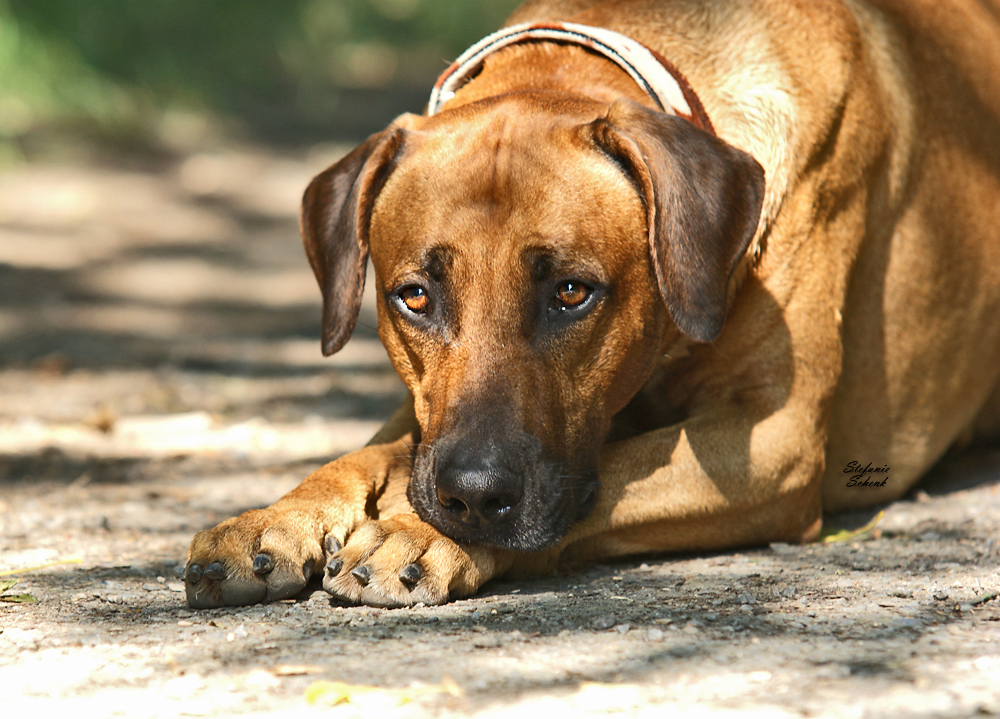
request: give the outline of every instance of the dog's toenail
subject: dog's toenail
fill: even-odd
[[[331,555],[336,553],[341,550],[342,546],[338,539],[334,535],[330,534],[325,537],[324,544],[326,552]]]
[[[413,563],[403,568],[400,572],[399,577],[402,583],[411,589],[413,588],[422,577],[424,572],[421,566],[417,563]]]
[[[330,559],[326,567],[326,572],[327,576],[334,577],[339,574],[343,567],[343,559],[334,557]]]
[[[253,570],[256,575],[266,575],[271,573],[274,568],[274,562],[271,556],[262,552],[256,556],[253,562]]]
[[[203,576],[203,571],[201,565],[193,564],[188,566],[186,573],[186,578],[188,582],[199,582]]]
[[[223,565],[218,562],[214,562],[207,567],[205,571],[205,576],[212,580],[219,581],[226,579],[227,575],[226,571]]]
[[[372,571],[370,567],[362,565],[351,571],[351,573],[362,586],[366,586],[370,582]]]

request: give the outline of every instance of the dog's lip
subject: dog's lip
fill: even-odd
[[[472,544],[528,553],[546,550],[557,544],[568,533],[569,526],[522,534],[516,532],[506,532],[499,528],[484,532],[480,530],[468,529],[446,522],[444,518],[435,514],[424,519],[441,532],[454,541],[464,544]]]
[[[569,490],[562,499],[544,508],[540,514],[525,511],[523,507],[516,508],[495,524],[488,528],[464,526],[451,520],[435,499],[427,503],[415,502],[414,506],[419,516],[449,538],[460,543],[482,545],[523,552],[536,552],[548,549],[558,544],[566,535],[574,523],[583,519],[592,512],[598,493],[598,484],[593,480],[582,494]]]
[[[587,490],[586,494],[580,501],[575,521],[579,521],[584,519],[593,511],[595,504],[596,506],[599,484],[595,481]]]

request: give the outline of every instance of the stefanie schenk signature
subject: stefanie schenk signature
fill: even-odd
[[[885,487],[887,482],[888,476],[890,470],[889,466],[879,467],[873,467],[870,461],[865,467],[856,461],[851,461],[844,470],[844,473],[852,475],[848,481],[846,487]]]

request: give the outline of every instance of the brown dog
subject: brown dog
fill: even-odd
[[[849,0],[791,3],[780,0],[538,0],[520,8],[508,22],[547,30],[559,21],[612,30],[645,46],[674,80],[666,103],[640,73],[595,48],[599,40],[534,37],[489,51],[482,67],[452,68],[466,84],[439,83],[430,117],[404,116],[315,179],[305,194],[302,217],[304,244],[324,295],[324,352],[333,353],[348,339],[358,311],[369,251],[376,273],[380,336],[413,397],[367,447],[323,467],[274,505],[225,522],[193,539],[187,572],[187,601],[196,608],[272,600],[296,594],[325,565],[324,588],[344,600],[385,606],[444,602],[500,574],[546,570],[561,560],[813,539],[823,512],[898,499],[957,440],[998,434],[1000,395],[1000,7],[994,0]]]

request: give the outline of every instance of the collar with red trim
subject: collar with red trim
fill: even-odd
[[[530,41],[547,40],[583,46],[612,61],[624,70],[657,104],[663,112],[679,116],[714,134],[714,129],[697,95],[677,68],[653,50],[633,39],[611,30],[571,23],[546,22],[542,23],[527,23],[504,28],[484,38],[462,53],[438,79],[432,91],[427,110],[427,116],[436,114],[449,99],[465,84],[473,78],[489,55],[507,46]]]

